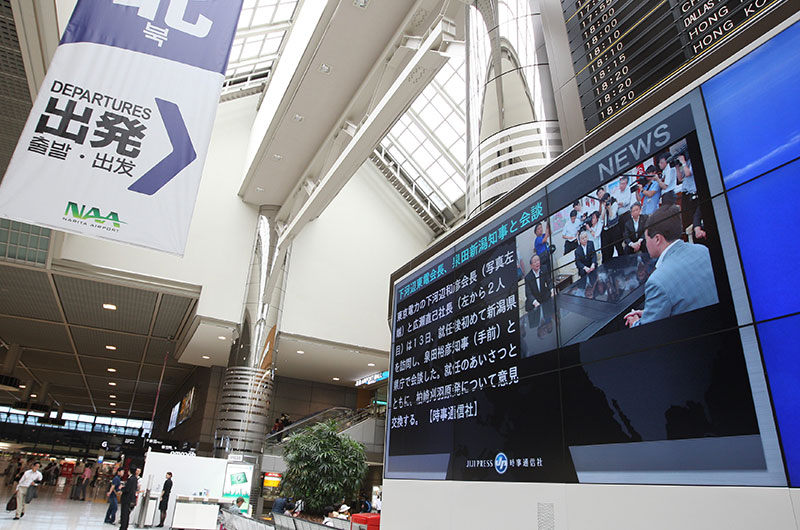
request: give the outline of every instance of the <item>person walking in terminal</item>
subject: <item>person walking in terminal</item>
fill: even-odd
[[[597,267],[597,258],[593,243],[589,239],[589,232],[586,229],[579,234],[579,244],[575,251],[575,262],[580,278],[594,271]]]
[[[624,245],[626,254],[632,254],[646,251],[646,245],[644,239],[645,228],[647,224],[648,215],[641,215],[642,208],[639,203],[634,203],[631,209],[631,214],[625,223],[624,230]]]
[[[645,304],[643,310],[633,310],[624,317],[626,325],[631,327],[701,308],[717,303],[718,299],[709,251],[705,246],[685,243],[681,240],[682,226],[679,206],[667,205],[661,207],[648,218],[645,234],[645,240],[648,252],[652,258],[657,260],[655,270],[649,277],[645,285]]]
[[[30,469],[25,472],[20,479],[16,490],[17,504],[14,520],[18,520],[24,516],[28,490],[32,487],[36,487],[34,483],[39,483],[44,479],[39,469],[41,463],[35,462]]]
[[[115,524],[117,508],[119,501],[119,495],[121,492],[121,487],[122,477],[124,470],[120,466],[114,473],[109,490],[107,494],[109,506],[107,510],[104,522],[108,524]]]

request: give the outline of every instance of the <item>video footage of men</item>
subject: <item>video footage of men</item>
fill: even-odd
[[[630,168],[517,237],[520,311],[523,357],[532,356],[562,346],[583,342],[611,324],[621,329],[637,326],[718,303],[718,297],[709,251],[704,245],[707,236],[698,198],[698,191],[686,139],[682,139],[666,149]]]

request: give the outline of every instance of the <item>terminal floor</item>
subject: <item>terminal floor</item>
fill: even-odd
[[[103,523],[107,507],[105,500],[100,498],[84,501],[73,501],[68,498],[68,488],[63,485],[40,487],[39,497],[26,506],[25,516],[14,522],[14,512],[9,512],[4,509],[14,490],[7,486],[0,486],[0,530],[16,530],[20,529],[43,530],[107,530],[119,527],[118,523],[114,526]],[[134,529],[132,523],[129,528]],[[117,522],[120,517],[117,513]]]

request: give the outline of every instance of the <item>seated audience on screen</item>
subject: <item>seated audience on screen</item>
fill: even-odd
[[[645,285],[645,301],[643,310],[634,310],[624,316],[626,325],[630,327],[651,322],[711,305],[718,302],[716,287],[709,251],[705,246],[685,243],[680,239],[682,232],[680,209],[673,204],[661,207],[648,218],[645,234],[646,247],[652,259],[657,259],[655,271],[648,278]]]
[[[579,234],[579,244],[575,251],[575,262],[580,278],[596,270],[597,266],[597,258],[594,245],[589,239],[589,232],[585,230]]]
[[[646,252],[646,246],[644,236],[648,216],[641,214],[642,208],[639,203],[634,203],[631,208],[630,216],[625,223],[624,230],[624,245],[626,254],[633,254],[639,252]]]
[[[537,327],[542,316],[539,308],[551,299],[552,293],[552,289],[547,277],[548,275],[541,266],[541,261],[539,256],[534,254],[531,259],[530,263],[531,269],[525,277],[525,290],[526,296],[525,309],[528,313],[529,327]]]

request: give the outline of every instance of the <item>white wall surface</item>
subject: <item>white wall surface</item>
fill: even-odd
[[[209,489],[209,498],[221,498],[227,464],[227,460],[183,455],[175,455],[164,453],[148,452],[145,464],[140,480],[140,485],[143,490],[148,487],[148,482],[152,476],[151,491],[160,493],[164,483],[167,471],[173,473],[173,486],[169,501],[168,512],[166,521],[171,521],[177,495],[190,495],[205,489]],[[141,502],[136,504],[141,507]]]
[[[244,161],[249,132],[255,117],[258,95],[220,104],[218,109],[207,159],[196,203],[184,258],[155,251],[108,241],[67,234],[59,255],[54,257],[203,286],[197,310],[198,315],[236,323],[240,321],[258,214],[257,207],[246,204],[236,195],[245,170]]]
[[[383,485],[382,530],[430,529],[445,530],[523,529],[528,530],[794,530],[800,529],[793,510],[791,495],[796,495],[796,491],[782,488],[690,487],[662,486],[620,486],[573,484],[501,483],[441,481],[386,480]],[[547,514],[548,504],[552,504],[554,526],[549,525]]]
[[[343,343],[388,351],[390,347],[391,332],[387,324],[387,312],[390,274],[425,249],[432,239],[432,234],[375,167],[371,162],[365,162],[319,217],[305,226],[292,245],[291,250],[281,331]]]

